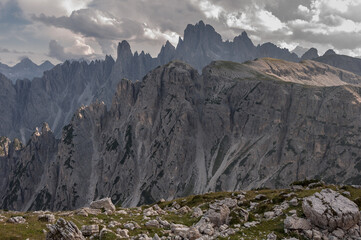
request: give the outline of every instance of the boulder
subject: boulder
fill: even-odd
[[[84,236],[83,236],[81,231],[78,228],[73,222],[64,220],[63,218],[59,218],[55,224],[48,224],[47,227],[49,231],[48,232],[46,236],[46,240],[85,240]]]
[[[220,203],[218,204],[225,205],[229,208],[233,208],[237,206],[237,200],[235,199],[230,198],[226,198],[224,199],[218,202]]]
[[[184,225],[180,224],[171,224],[171,230],[173,234],[181,236],[183,238],[187,238],[189,230],[190,230],[190,228]]]
[[[157,220],[161,226],[165,228],[169,228],[170,227],[170,223],[166,220],[164,220],[159,217],[157,217]]]
[[[203,212],[201,208],[197,207],[193,208],[192,218],[193,217],[197,218],[202,216],[203,214]]]
[[[194,227],[190,227],[188,233],[187,232],[187,237],[189,240],[193,240],[198,239],[202,236],[198,230],[198,229]]]
[[[100,233],[99,238],[99,240],[115,239],[117,239],[122,238],[119,235],[108,229],[104,228],[103,228]]]
[[[178,213],[184,215],[192,211],[188,206],[185,206],[181,207],[178,211]]]
[[[267,196],[263,194],[258,194],[260,195],[255,196],[255,200],[263,200],[267,199]]]
[[[56,220],[54,215],[52,214],[43,214],[38,216],[38,221],[46,222],[50,223],[54,223],[55,221]]]
[[[161,240],[161,238],[157,235],[159,234],[155,234],[152,239],[153,240]]]
[[[228,224],[229,220],[230,209],[225,205],[215,205],[215,204],[210,206],[211,208],[203,215],[206,217],[210,220],[211,223],[218,227],[224,224]]]
[[[129,230],[127,229],[119,229],[119,227],[116,231],[117,234],[122,238],[129,238]]]
[[[284,225],[285,229],[294,230],[311,230],[312,228],[311,224],[307,219],[301,218],[294,216],[288,216],[284,221]]]
[[[250,222],[245,222],[244,225],[247,229],[248,228],[256,226],[256,225],[260,223],[257,221],[252,221]]]
[[[116,210],[116,209],[110,198],[105,198],[91,202],[90,207],[90,208],[95,209],[104,209],[106,211],[112,211],[112,212]]]
[[[289,205],[294,206],[294,207],[298,206],[298,202],[297,198],[294,198],[289,201]]]
[[[304,198],[302,206],[304,213],[309,220],[315,225],[321,228],[330,230],[331,232],[337,228],[341,228],[342,230],[346,230],[354,226],[359,222],[360,218],[360,212],[357,205],[353,202],[347,198],[336,192],[330,189],[323,189],[320,193],[316,193],[310,197]]]
[[[264,213],[264,217],[267,219],[271,219],[275,217],[275,213],[272,211],[268,211]]]
[[[340,239],[343,239],[345,235],[345,232],[341,229],[339,228],[335,230],[332,232],[333,235]]]
[[[81,227],[81,231],[84,237],[85,236],[90,236],[94,234],[98,234],[99,232],[99,226],[97,225],[84,225]]]
[[[21,216],[17,216],[9,218],[7,222],[12,223],[18,224],[22,224],[26,222],[26,220]]]
[[[150,207],[146,209],[144,209],[143,214],[143,215],[148,217],[151,216],[157,216],[159,215],[157,211],[152,208],[154,207]]]
[[[249,218],[249,212],[246,210],[242,208],[240,208],[239,211],[239,215],[243,221],[247,222]]]
[[[277,236],[273,231],[271,234],[270,232],[267,236],[267,240],[277,240]]]
[[[146,222],[145,225],[146,227],[150,227],[159,228],[160,226],[159,222],[156,220],[150,220]]]

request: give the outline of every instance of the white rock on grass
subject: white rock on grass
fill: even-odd
[[[84,237],[85,236],[90,236],[94,234],[98,234],[99,232],[99,226],[97,225],[84,225],[81,227],[81,231]]]
[[[21,216],[17,216],[9,218],[7,222],[17,224],[24,224],[26,222],[25,218],[24,218]]]
[[[295,230],[311,230],[312,228],[311,224],[307,219],[296,217],[298,216],[288,216],[284,221],[284,226],[286,229]]]
[[[357,205],[353,202],[347,198],[336,192],[330,189],[323,189],[320,193],[316,193],[310,197],[304,198],[302,206],[303,211],[306,216],[313,224],[321,228],[330,230],[331,232],[337,228],[341,228],[342,230],[346,230],[354,226],[359,222],[360,218],[360,212]]]
[[[104,209],[106,211],[110,211],[114,212],[116,209],[110,198],[105,198],[91,202],[90,207],[90,208],[97,209]]]
[[[116,231],[117,234],[122,238],[129,238],[129,233],[128,229],[119,229],[119,227]]]
[[[55,224],[47,224],[48,232],[46,236],[46,240],[55,240],[59,239],[64,240],[85,240],[85,239],[82,233],[78,228],[73,222],[64,220],[63,218],[59,218]]]
[[[43,214],[38,216],[38,220],[41,221],[50,223],[54,223],[55,221],[56,220],[54,215],[52,214]]]
[[[275,217],[275,213],[272,211],[268,211],[264,213],[264,217],[267,219],[271,219]]]
[[[193,217],[197,218],[202,216],[203,215],[203,211],[200,209],[202,208],[197,207],[193,208],[192,218]]]
[[[178,235],[182,237],[183,238],[187,238],[188,230],[189,232],[189,227],[186,226],[181,224],[171,224],[171,229],[172,233],[175,233],[173,234]]]
[[[160,226],[159,222],[156,220],[150,220],[146,222],[145,225],[146,227],[150,227],[159,228]]]

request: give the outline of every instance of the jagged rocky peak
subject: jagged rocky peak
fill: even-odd
[[[162,64],[166,64],[167,63],[173,59],[176,53],[176,48],[167,40],[166,44],[162,46],[160,53],[158,55],[159,62]]]
[[[127,59],[131,59],[133,56],[130,45],[126,40],[124,40],[118,44],[117,53],[117,61],[123,61]]]
[[[310,48],[309,50],[302,55],[301,60],[309,60],[314,59],[318,57],[319,57],[318,52],[319,51],[315,48]]]
[[[110,55],[106,55],[105,60],[105,62],[109,62],[114,63],[115,62],[112,56]]]
[[[17,64],[21,64],[25,66],[34,65],[36,65],[34,62],[27,57],[24,58],[20,61],[21,62]]]
[[[309,50],[309,49],[303,47],[298,45],[298,46],[293,49],[292,52],[293,54],[294,52],[297,56],[301,57],[305,52]]]
[[[190,47],[195,47],[201,42],[212,42],[212,44],[215,44],[222,43],[222,38],[220,34],[218,34],[212,26],[208,24],[204,24],[204,22],[200,20],[197,24],[193,25],[192,24],[188,24],[184,32],[184,43],[188,45]]]
[[[337,55],[336,54],[336,52],[332,49],[330,49],[326,51],[323,56]]]
[[[253,46],[254,48],[254,45],[250,38],[249,38],[247,33],[245,32],[247,31],[243,31],[241,35],[240,33],[240,35],[235,37],[233,41],[236,42],[243,42],[250,46]]]

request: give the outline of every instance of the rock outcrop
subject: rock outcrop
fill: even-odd
[[[110,198],[105,198],[91,202],[90,207],[90,208],[97,209],[104,209],[106,211],[111,211],[111,212],[115,211],[115,207]]]
[[[63,218],[59,218],[55,224],[54,225],[48,224],[47,227],[49,231],[46,236],[46,240],[85,240],[85,238],[82,234],[82,233],[78,228],[73,222],[64,220]]]
[[[330,231],[340,228],[343,230],[347,230],[359,223],[360,217],[360,212],[358,206],[353,202],[336,192],[330,189],[325,189],[318,193],[314,194],[314,195],[304,199],[302,205],[303,211],[307,218],[315,225],[323,229],[327,229]]]

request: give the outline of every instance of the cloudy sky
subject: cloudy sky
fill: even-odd
[[[200,20],[212,25],[222,36],[224,40],[231,40],[245,30],[255,44],[271,41],[281,47],[292,49],[299,45],[306,48],[315,47],[322,53],[331,47],[338,53],[361,57],[361,0],[185,0],[181,1],[169,0],[15,0],[0,0],[0,62],[12,65],[26,56],[38,64],[47,59],[54,63],[58,63],[67,59],[88,58],[86,59],[103,58],[107,53],[115,56],[117,43],[124,39],[129,41],[133,50],[144,50],[155,56],[167,39],[176,46],[179,36],[183,38],[183,31],[188,23],[194,24]]]

